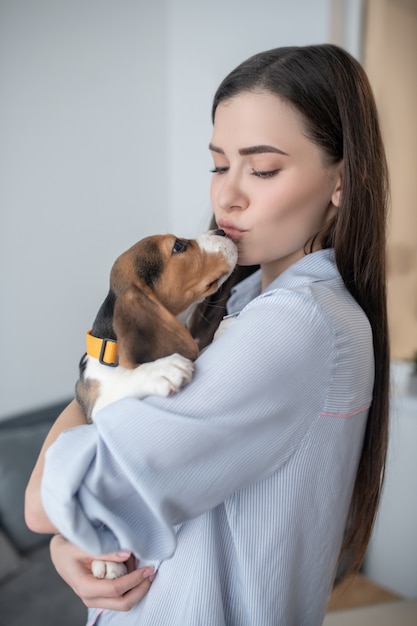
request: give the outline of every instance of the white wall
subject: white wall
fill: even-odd
[[[385,482],[377,517],[364,565],[364,572],[371,580],[408,598],[417,598],[417,504],[416,493],[417,459],[415,448],[417,439],[417,397],[399,396],[392,398],[390,434]]]
[[[248,55],[273,46],[325,42],[330,39],[332,0],[257,0],[201,0],[117,0],[12,0],[0,3],[0,196],[1,338],[0,419],[71,397],[79,361],[84,348],[84,335],[106,293],[108,274],[115,256],[146,233],[174,231],[189,236],[205,228],[209,217],[209,162],[207,147],[211,133],[210,107],[215,88],[225,74]]]

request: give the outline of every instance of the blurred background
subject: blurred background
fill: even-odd
[[[1,336],[0,421],[52,407],[72,397],[85,334],[107,292],[110,267],[117,255],[146,234],[174,231],[178,236],[193,236],[206,229],[210,217],[209,190],[211,162],[207,148],[211,133],[211,100],[221,79],[242,60],[256,52],[278,46],[330,42],[343,46],[364,64],[373,86],[380,113],[391,172],[392,190],[389,248],[389,300],[393,363],[397,371],[393,413],[405,415],[406,430],[400,435],[407,450],[399,456],[406,465],[394,482],[393,492],[405,495],[414,557],[406,578],[416,578],[407,593],[417,597],[417,514],[415,494],[417,470],[417,432],[417,409],[402,372],[410,373],[412,355],[417,352],[417,220],[416,199],[417,91],[417,0],[209,0],[117,0],[0,0],[0,226]],[[403,515],[396,500],[386,505],[392,517]],[[384,544],[391,533],[389,529],[379,542]],[[378,555],[372,570],[381,570]],[[407,396],[405,401],[395,405],[398,396]]]

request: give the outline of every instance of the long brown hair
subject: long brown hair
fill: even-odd
[[[388,439],[389,393],[389,344],[386,293],[386,225],[389,192],[387,164],[372,90],[363,68],[352,56],[337,46],[327,44],[310,46],[277,48],[255,55],[240,65],[225,78],[215,94],[212,111],[213,122],[218,104],[243,92],[274,93],[295,107],[304,122],[305,133],[321,149],[325,163],[334,164],[343,161],[343,178],[341,200],[336,216],[324,232],[318,234],[321,246],[334,248],[337,265],[346,287],[365,312],[372,327],[375,368],[373,396],[351,503],[348,526],[343,548],[349,572],[357,571],[362,563],[372,530],[382,488]],[[237,270],[218,293],[196,310],[190,327],[193,334],[199,338],[202,345],[209,343],[222,316],[231,287],[256,268],[250,267]]]

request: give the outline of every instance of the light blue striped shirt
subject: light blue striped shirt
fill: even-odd
[[[125,399],[99,412],[97,423],[63,433],[48,452],[42,488],[43,500],[48,516],[61,532],[84,550],[96,555],[128,548],[144,562],[160,561],[159,571],[147,596],[128,613],[102,611],[95,624],[104,625],[177,626],[317,626],[322,623],[339,553],[373,388],[374,370],[371,329],[366,316],[344,287],[329,249],[309,254],[282,274],[261,295],[259,272],[238,285],[229,299],[228,310],[237,320],[198,358],[193,382],[171,398]],[[100,612],[90,611],[91,624]]]

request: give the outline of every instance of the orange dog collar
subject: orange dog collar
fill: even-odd
[[[86,351],[88,355],[99,360],[100,363],[113,367],[118,365],[117,343],[115,340],[107,338],[102,339],[92,336],[90,329],[86,334]]]

